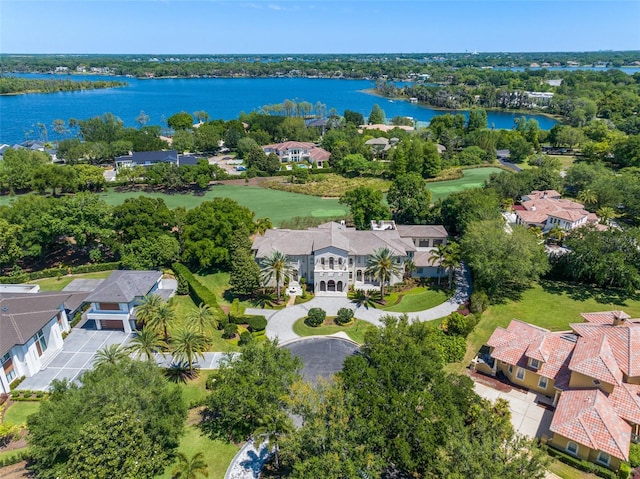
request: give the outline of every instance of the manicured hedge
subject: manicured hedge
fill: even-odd
[[[556,458],[562,462],[584,472],[588,472],[607,479],[617,479],[618,475],[611,470],[593,463],[570,455],[564,452],[549,446],[546,449],[549,455]]]
[[[78,274],[114,270],[121,268],[121,262],[110,262],[108,263],[100,263],[84,265],[73,267],[67,267],[51,268],[13,276],[4,276],[0,277],[0,284],[13,284],[50,277],[63,276],[70,274]]]
[[[227,316],[220,307],[214,294],[197,280],[187,267],[180,263],[175,263],[173,263],[172,268],[175,274],[187,282],[189,286],[189,294],[196,305],[203,303],[209,306],[219,321],[223,320]]]
[[[247,316],[247,323],[251,332],[264,331],[267,325],[267,321],[266,316],[256,315],[254,316]]]
[[[14,453],[10,455],[0,458],[0,467],[3,467],[12,465],[28,459],[29,455],[28,454],[29,452],[27,448],[23,448],[25,449],[18,450]]]

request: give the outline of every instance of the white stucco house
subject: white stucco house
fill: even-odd
[[[15,288],[3,288],[0,292],[0,393],[10,391],[10,383],[23,376],[29,377],[44,368],[63,346],[62,334],[70,330],[69,318],[81,305],[88,293],[66,292],[38,292],[36,288],[31,288],[25,285],[15,285]]]
[[[435,277],[443,274],[438,268],[439,264],[430,262],[431,251],[439,244],[446,243],[448,234],[442,225],[404,225],[396,226],[393,221],[372,222],[372,229],[367,231],[359,231],[342,223],[331,222],[305,230],[273,229],[267,230],[264,235],[255,238],[252,247],[256,259],[259,263],[275,251],[280,251],[288,256],[293,273],[290,280],[297,281],[301,278],[305,278],[307,285],[313,288],[316,295],[346,295],[351,285],[356,289],[370,289],[380,285],[366,274],[368,257],[381,248],[388,248],[393,254],[395,263],[404,271],[405,261],[410,258],[417,268],[413,276],[422,277]],[[391,278],[390,285],[402,281],[402,274]]]
[[[84,300],[91,304],[87,314],[88,320],[93,320],[98,330],[106,329],[120,330],[130,334],[135,328],[135,307],[141,304],[147,294],[157,294],[166,299],[170,298],[175,292],[175,281],[163,280],[161,271],[134,271],[116,270],[106,279]]]
[[[322,148],[318,147],[313,143],[309,142],[287,141],[281,143],[266,145],[262,147],[263,151],[267,154],[273,153],[277,155],[283,163],[295,163],[308,162],[314,164],[319,168],[323,168],[325,162],[327,162],[331,154]]]
[[[598,224],[598,218],[595,214],[587,211],[581,203],[566,199],[562,199],[560,193],[554,190],[533,191],[527,195],[522,196],[520,205],[513,206],[516,217],[516,223],[530,227],[538,227],[545,233],[557,226],[565,231],[569,231],[588,224]]]

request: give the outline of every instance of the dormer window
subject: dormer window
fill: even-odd
[[[600,385],[600,381],[596,379],[595,380],[594,378],[593,383],[596,387],[599,387]]]
[[[541,363],[539,360],[532,358],[530,358],[529,361],[529,366],[535,369],[539,369],[541,365]]]

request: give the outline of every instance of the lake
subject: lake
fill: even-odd
[[[325,104],[328,110],[335,108],[340,115],[347,109],[361,113],[366,117],[377,102],[385,112],[387,119],[397,116],[409,116],[424,124],[435,116],[447,112],[408,102],[378,97],[366,92],[375,86],[374,82],[366,80],[349,80],[294,78],[250,78],[142,79],[87,75],[63,76],[59,75],[31,74],[21,76],[35,78],[59,78],[124,81],[129,84],[124,88],[44,94],[35,94],[0,96],[0,143],[14,144],[29,139],[40,139],[38,122],[47,126],[50,141],[58,139],[51,126],[54,119],[85,119],[110,112],[122,119],[126,126],[137,126],[135,119],[142,109],[150,118],[149,124],[163,125],[168,117],[180,111],[193,112],[203,110],[213,119],[235,120],[241,112],[257,111],[263,105],[281,103],[286,99],[309,102],[315,105],[318,101]],[[521,114],[490,111],[488,115],[489,126],[499,129],[510,129]],[[542,115],[525,115],[537,119],[542,129],[550,129],[557,121]]]

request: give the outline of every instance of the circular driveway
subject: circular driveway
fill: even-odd
[[[352,342],[344,339],[332,337],[313,337],[301,339],[284,345],[282,347],[290,350],[293,355],[299,357],[303,363],[302,375],[304,379],[316,385],[319,377],[327,379],[342,369],[345,358],[359,351],[359,347]]]

